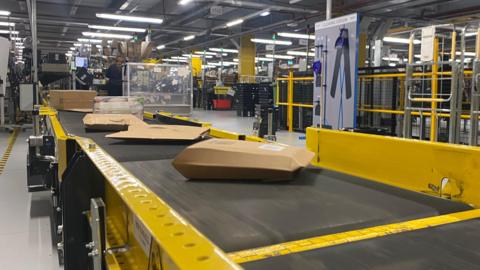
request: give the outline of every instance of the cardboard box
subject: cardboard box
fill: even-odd
[[[209,128],[203,127],[198,127],[178,125],[148,125],[140,127],[138,126],[129,127],[127,131],[123,131],[107,135],[106,137],[115,139],[132,140],[155,141],[191,141],[200,139],[204,135],[209,131]]]
[[[303,148],[294,147],[285,145],[244,141],[215,139],[211,139],[206,141],[194,144],[188,147],[175,158],[172,164],[182,175],[189,179],[233,179],[244,180],[251,179],[275,181],[292,179],[300,170],[309,165],[315,154]]]
[[[129,126],[142,127],[149,125],[136,117],[130,114],[87,114],[83,119],[84,127],[89,130],[108,131],[121,131],[128,130]]]
[[[49,105],[54,108],[58,110],[64,110],[87,109],[92,109],[93,107],[94,98],[97,94],[96,91],[80,90],[49,90]]]

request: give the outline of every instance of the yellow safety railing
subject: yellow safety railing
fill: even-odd
[[[293,131],[293,107],[313,108],[313,104],[308,104],[294,103],[293,99],[294,85],[294,81],[312,81],[312,85],[315,77],[294,77],[293,72],[289,72],[289,76],[285,78],[277,78],[276,81],[277,82],[276,89],[276,106],[287,106],[287,119],[288,131],[291,132]],[[279,102],[280,93],[280,89],[279,82],[283,81],[288,81],[287,92],[287,102]]]

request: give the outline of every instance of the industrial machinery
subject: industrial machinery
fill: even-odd
[[[311,163],[321,168],[306,169],[291,182],[187,181],[171,166],[171,160],[187,145],[121,143],[105,138],[105,132],[87,133],[82,124],[83,112],[57,112],[47,107],[40,107],[35,122],[37,135],[29,138],[29,180],[32,190],[47,189],[52,191],[52,216],[59,249],[63,253],[64,269],[273,269],[394,269],[399,265],[406,265],[410,269],[438,268],[459,269],[475,269],[480,261],[478,243],[480,210],[474,209],[480,202],[477,196],[479,149],[454,145],[312,128],[307,129],[307,147],[317,155]],[[210,125],[163,113],[145,113],[145,121],[195,125]],[[228,139],[263,141],[261,138],[232,133],[211,127],[210,136]]]

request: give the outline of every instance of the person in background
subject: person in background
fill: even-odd
[[[123,59],[121,56],[117,56],[116,61],[112,64],[110,66],[107,70],[106,72],[106,76],[109,80],[107,85],[108,95],[109,96],[122,96],[123,92],[122,85],[122,69]]]

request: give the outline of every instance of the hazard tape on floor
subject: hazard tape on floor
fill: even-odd
[[[0,175],[2,174],[4,170],[8,160],[10,156],[17,137],[19,132],[19,130],[15,128],[8,139],[7,147],[0,160]]]

